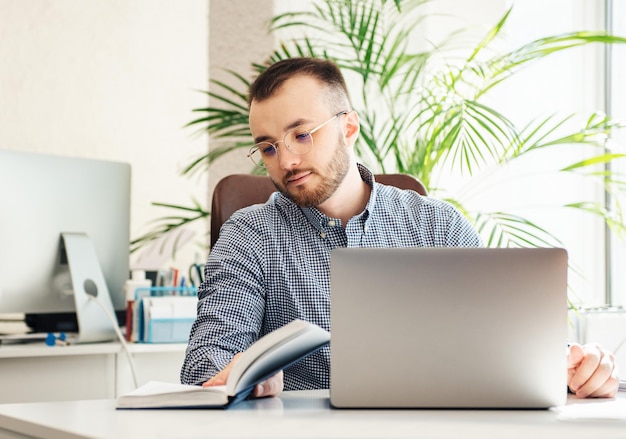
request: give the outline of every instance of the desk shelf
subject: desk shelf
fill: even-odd
[[[49,347],[42,342],[32,342],[24,344],[5,344],[0,346],[0,403],[57,401],[114,398],[133,389],[134,385],[128,360],[120,343],[99,343]],[[140,385],[150,380],[178,382],[185,351],[187,344],[128,344],[129,351],[132,355]]]

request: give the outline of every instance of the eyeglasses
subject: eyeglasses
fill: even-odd
[[[316,127],[309,130],[297,128],[287,131],[283,137],[282,142],[292,153],[299,155],[304,155],[311,151],[313,144],[313,134],[338,117],[348,113],[348,111],[341,111]],[[282,141],[277,141],[273,143],[269,142],[259,142],[251,147],[247,156],[258,166],[266,168],[270,168],[276,164],[278,159],[278,148],[277,144]]]

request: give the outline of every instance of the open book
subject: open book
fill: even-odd
[[[207,387],[152,381],[118,398],[117,405],[119,409],[142,408],[200,408],[225,407],[247,398],[257,384],[285,368],[318,350],[330,342],[330,333],[316,325],[300,320],[294,320],[288,324],[260,338],[244,352],[233,366],[224,386]]]

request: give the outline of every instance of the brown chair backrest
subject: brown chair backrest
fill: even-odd
[[[255,204],[264,203],[276,189],[269,177],[247,174],[232,174],[221,179],[215,187],[212,198],[210,240],[211,248],[217,240],[221,226],[234,212],[241,208]],[[402,189],[411,189],[422,195],[427,195],[426,189],[422,183],[414,177],[407,174],[380,174],[375,176],[376,181],[385,184],[395,186]]]

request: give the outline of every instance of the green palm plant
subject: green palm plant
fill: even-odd
[[[315,3],[312,11],[284,13],[273,18],[270,30],[278,35],[296,33],[302,37],[287,37],[264,64],[252,64],[258,74],[275,61],[295,56],[308,56],[333,59],[347,76],[355,107],[361,118],[361,135],[356,147],[362,161],[377,172],[398,172],[412,174],[423,182],[431,194],[447,199],[459,207],[477,227],[489,246],[530,246],[559,244],[558,239],[551,233],[528,219],[505,212],[472,212],[464,208],[462,201],[448,196],[433,179],[444,170],[451,169],[470,176],[490,167],[505,165],[513,160],[561,145],[589,145],[592,151],[587,158],[557,170],[564,173],[581,172],[599,181],[608,192],[619,191],[625,186],[621,176],[607,171],[602,165],[625,156],[607,151],[605,141],[621,125],[599,114],[590,115],[583,126],[567,132],[573,115],[545,117],[519,128],[504,115],[484,102],[485,95],[525,66],[559,52],[587,44],[626,44],[626,39],[600,32],[575,32],[538,39],[508,53],[494,55],[490,49],[506,24],[511,9],[462,58],[446,57],[446,47],[456,40],[454,34],[443,44],[419,52],[412,48],[412,31],[425,16],[419,12],[424,0],[367,0],[351,1],[323,0]],[[208,130],[213,143],[212,151],[187,166],[186,174],[210,165],[224,155],[251,146],[246,95],[250,81],[238,72],[230,71],[236,86],[213,80],[213,90],[206,93],[219,104],[194,110],[201,115],[188,124]],[[136,240],[137,245],[195,219],[207,216],[211,213],[197,204],[192,207],[168,205],[185,213],[163,218],[155,231]],[[624,228],[619,208],[610,212],[598,203],[582,200],[565,206],[601,215],[610,226],[621,232]]]

